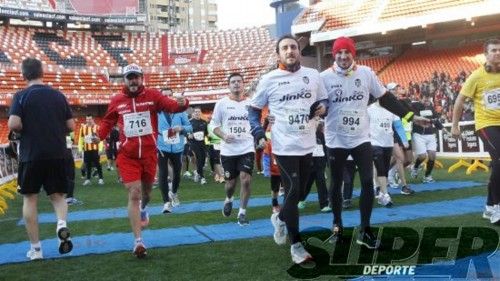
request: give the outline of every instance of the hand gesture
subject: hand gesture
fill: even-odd
[[[314,111],[314,116],[317,117],[324,115],[326,113],[326,109],[325,105],[320,103],[316,108],[315,113]]]
[[[263,149],[265,145],[266,140],[264,139],[266,138],[261,138],[258,142],[257,147],[255,148],[259,149]]]
[[[230,134],[226,134],[225,136],[224,134],[224,140],[226,143],[230,143],[234,142],[236,138],[235,137],[235,136]]]
[[[422,126],[428,126],[430,125],[432,121],[429,119],[421,116],[415,115],[414,116],[412,120],[413,123]]]
[[[461,132],[459,127],[457,126],[452,126],[451,131],[451,135],[455,138],[461,138]]]
[[[180,105],[181,107],[185,105],[186,101],[185,97],[183,96],[175,96],[174,98],[176,101],[179,107]]]

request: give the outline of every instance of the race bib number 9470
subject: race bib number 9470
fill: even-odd
[[[124,132],[126,137],[136,137],[141,136],[148,135],[153,133],[151,122],[150,112],[148,111],[146,112],[140,112],[124,114],[123,116],[124,122]]]
[[[291,133],[303,134],[307,134],[310,132],[309,115],[309,110],[302,108],[285,108],[283,117],[284,119],[286,130]]]

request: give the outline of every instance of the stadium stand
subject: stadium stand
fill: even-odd
[[[274,56],[272,48],[274,44],[266,28],[258,28],[204,33],[203,37],[197,33],[184,33],[168,34],[170,54],[176,54],[190,46],[204,54],[203,63],[174,64],[162,67],[161,35],[157,33],[145,34],[126,32],[122,33],[75,31],[49,31],[36,28],[12,27],[2,27],[0,31],[0,37],[5,38],[1,46],[0,60],[13,64],[12,70],[1,69],[0,75],[6,77],[0,86],[0,93],[11,93],[23,87],[23,82],[15,66],[28,56],[34,56],[44,61],[49,67],[45,80],[70,96],[75,95],[101,94],[108,96],[121,86],[116,83],[110,83],[102,73],[103,66],[119,72],[118,67],[134,62],[144,67],[147,71],[146,80],[149,85],[155,87],[167,86],[185,91],[211,90],[225,87],[225,78],[230,72],[239,71],[243,73],[248,81],[252,81],[271,64]]]
[[[370,66],[376,73],[378,73],[395,58],[391,57],[393,56],[387,55],[385,56],[381,56],[369,58],[359,59],[358,58],[357,63],[364,65]]]
[[[409,16],[416,16],[439,10],[447,9],[459,6],[463,6],[485,2],[485,0],[456,0],[452,1],[446,0],[425,0],[413,1],[393,0],[389,0],[385,8],[379,17],[379,21],[387,21]]]
[[[393,81],[397,81],[402,84],[405,85],[412,81],[419,82],[427,80],[436,71],[443,71],[454,75],[461,71],[472,71],[485,61],[482,55],[482,47],[479,43],[456,48],[448,49],[430,50],[426,48],[413,48],[408,50],[399,57],[382,71],[379,76],[383,82],[387,83]]]
[[[454,12],[455,8],[459,7],[464,10],[475,5],[493,1],[485,0],[459,0],[455,1],[445,0],[420,0],[416,1],[398,0],[361,0],[349,1],[344,0],[340,1],[321,1],[308,7],[294,22],[295,25],[300,25],[317,22],[325,22],[317,32],[326,32],[334,30],[340,30],[372,23],[382,24],[386,22],[396,21],[441,12],[445,15],[449,12]]]

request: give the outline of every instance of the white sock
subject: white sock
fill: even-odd
[[[32,242],[31,246],[31,250],[40,251],[41,249],[41,243],[40,241],[38,242],[33,244]]]
[[[142,242],[142,238],[140,237],[135,239],[135,243],[137,243]]]
[[[58,220],[57,223],[57,229],[64,228],[62,227],[67,227],[67,225],[66,221],[62,220]]]
[[[227,197],[226,196],[225,203],[232,202],[233,202],[233,199],[234,197],[229,198]]]
[[[240,208],[239,207],[239,211],[238,215],[242,215],[240,214],[246,215],[246,209]]]

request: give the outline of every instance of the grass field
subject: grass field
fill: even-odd
[[[217,242],[195,245],[148,249],[149,255],[144,261],[134,258],[130,252],[124,252],[4,265],[0,266],[0,280],[293,280],[286,271],[292,266],[289,254],[289,246],[276,246],[271,237],[255,239]],[[105,172],[105,186],[83,186],[78,172],[75,195],[79,199],[85,202],[82,206],[69,206],[70,211],[122,207],[126,207],[126,192],[122,186],[116,182],[116,174],[112,172]],[[236,222],[236,217],[225,218],[217,211],[180,214],[150,214],[150,229],[156,229],[179,226],[219,224],[229,222]],[[419,192],[412,196],[394,195],[393,200],[397,206],[426,202],[457,199],[475,196],[486,196],[485,186],[451,190]],[[16,225],[21,217],[22,198],[18,195],[15,200],[10,200],[8,212],[0,218],[0,244],[27,241],[27,237],[24,227]],[[465,214],[459,216],[397,222],[382,225],[415,227],[434,226],[490,226],[489,222],[479,218],[483,209],[478,209],[477,213]],[[224,196],[223,184],[216,184],[209,180],[209,184],[201,186],[183,178],[179,193],[181,203],[222,200]],[[69,223],[74,236],[115,232],[130,232],[128,218],[119,219],[93,220]],[[433,176],[437,180],[472,181],[486,182],[489,174],[481,171],[467,177],[462,169],[450,175],[445,169],[436,169]],[[253,181],[252,196],[270,196],[268,179],[256,174]],[[250,206],[247,213],[250,220],[268,218],[271,213],[270,206],[254,207]],[[40,239],[54,238],[55,224],[40,224]],[[45,196],[41,196],[39,204],[39,212],[49,212],[53,209]],[[318,204],[310,201],[301,214],[313,214],[318,212]],[[154,189],[151,204],[162,204],[159,189]],[[453,162],[444,161],[445,167],[449,167]],[[332,278],[322,277],[316,280],[330,280]],[[354,207],[358,208],[356,199]],[[26,250],[30,245],[26,242]]]

